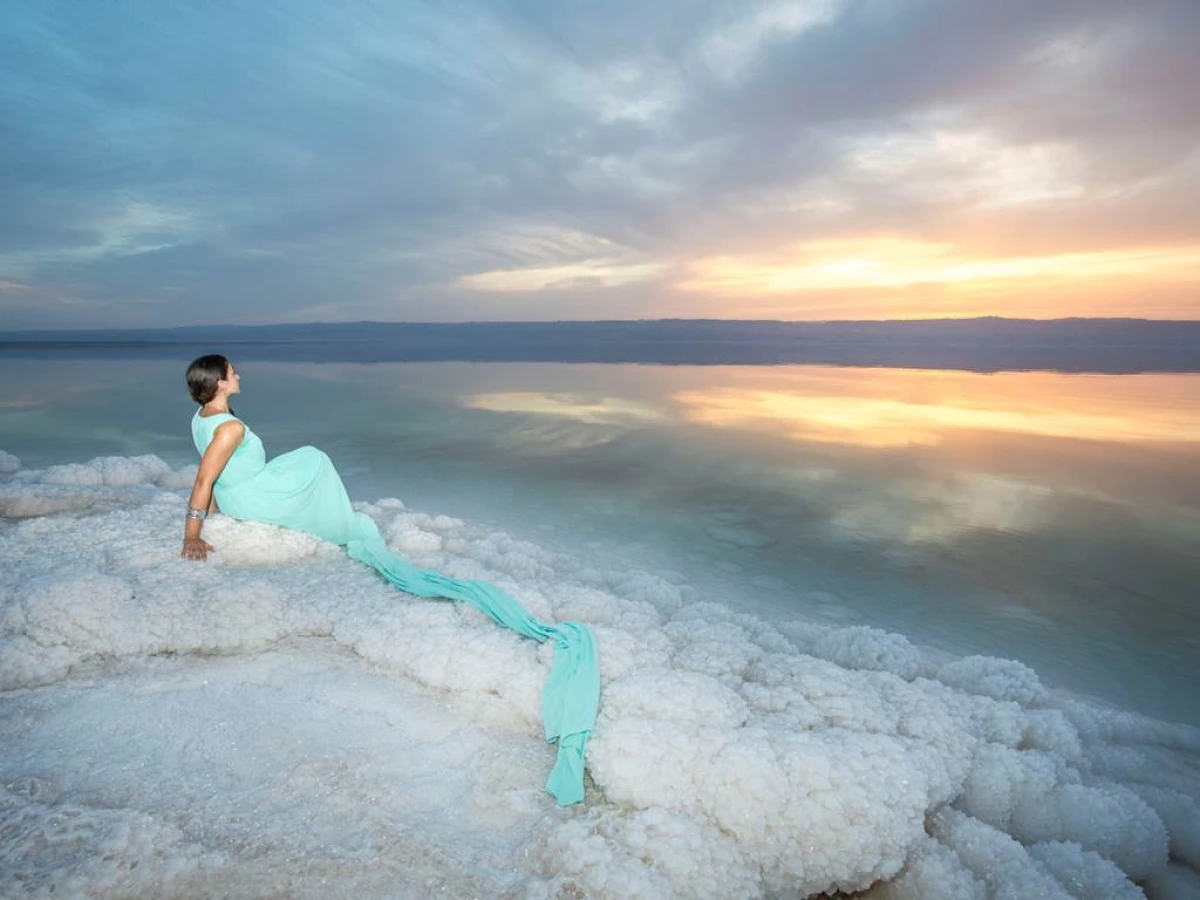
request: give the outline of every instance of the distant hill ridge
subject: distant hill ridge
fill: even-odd
[[[793,322],[762,320],[687,319],[449,323],[373,322],[184,326],[166,329],[105,329],[0,333],[0,353],[8,356],[113,359],[158,358],[182,362],[204,353],[225,352],[239,361],[346,362],[535,362],[688,365],[818,365],[961,369],[984,372],[1023,370],[1113,373],[1159,372],[1200,373],[1200,321],[1074,318],[1047,320],[988,317],[972,319]]]
[[[1073,345],[1083,342],[1093,347],[1099,338],[1120,345],[1200,345],[1200,321],[1121,318],[1022,319],[991,316],[967,319],[784,321],[778,320],[679,319],[438,322],[392,322],[280,323],[256,325],[196,325],[167,328],[133,328],[70,330],[31,330],[0,332],[0,342],[107,342],[122,341],[168,343],[212,340],[265,342],[329,340],[383,342],[405,339],[468,341],[488,337],[527,341],[584,339],[588,340],[765,342],[806,340],[879,341],[1012,340]]]

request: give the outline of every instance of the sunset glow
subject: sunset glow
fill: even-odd
[[[992,432],[1069,439],[1086,434],[1089,440],[1136,444],[1200,444],[1200,423],[1191,415],[1184,395],[1195,386],[1184,376],[1089,376],[1107,379],[1108,391],[1086,390],[1079,377],[1052,373],[1009,373],[1002,383],[974,373],[876,369],[844,370],[806,367],[793,371],[793,386],[770,385],[759,372],[743,372],[744,385],[680,390],[672,398],[687,420],[718,428],[770,429],[789,439],[880,448],[938,444],[959,434]]]
[[[874,288],[904,288],[921,285],[949,285],[958,290],[970,292],[1013,288],[1023,281],[1108,285],[1115,279],[1143,282],[1196,282],[1200,276],[1200,245],[1179,247],[1151,247],[1089,252],[991,258],[964,256],[951,245],[892,239],[866,239],[801,243],[785,254],[707,257],[692,263],[690,277],[676,285],[682,290],[719,295],[759,295],[828,290]]]

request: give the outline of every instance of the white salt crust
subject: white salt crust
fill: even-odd
[[[38,471],[0,452],[0,739],[7,749],[0,767],[0,894],[30,896],[176,896],[236,889],[329,897],[402,889],[534,897],[807,897],[836,891],[872,899],[1195,897],[1200,865],[1200,733],[1046,689],[1031,669],[1014,660],[973,657],[935,662],[902,636],[862,626],[838,628],[796,621],[778,627],[699,596],[678,575],[606,570],[601,559],[574,558],[445,516],[410,511],[395,498],[362,505],[394,548],[425,568],[498,583],[544,620],[578,619],[593,625],[601,655],[601,714],[588,749],[590,781],[585,805],[560,810],[539,790],[553,752],[541,742],[539,700],[553,650],[501,629],[471,608],[404,595],[333,546],[307,535],[215,515],[203,532],[218,549],[204,565],[179,559],[182,510],[195,468],[173,471],[156,457],[108,458]],[[252,834],[238,800],[253,797]]]

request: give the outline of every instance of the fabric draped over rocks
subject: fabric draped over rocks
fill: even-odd
[[[349,556],[372,567],[399,589],[425,598],[441,598],[465,602],[504,626],[540,642],[552,641],[555,651],[551,672],[542,694],[542,715],[547,741],[558,742],[557,758],[545,786],[561,806],[583,801],[586,746],[599,710],[599,663],[594,636],[587,626],[577,622],[545,623],[538,620],[516,600],[489,582],[454,578],[417,567],[388,548],[373,519],[354,510],[338,472],[327,455],[316,447],[303,446],[267,461],[263,443],[243,421],[244,436],[213,487],[220,510],[233,518],[260,521],[307,532],[345,547]],[[236,417],[226,413],[203,417],[197,412],[192,421],[193,440],[199,453],[204,454],[218,427]]]

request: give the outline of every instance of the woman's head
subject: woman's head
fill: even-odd
[[[186,378],[189,392],[193,400],[201,405],[209,403],[220,393],[231,394],[240,393],[240,379],[234,367],[227,358],[219,354],[210,354],[198,358],[189,365]]]

